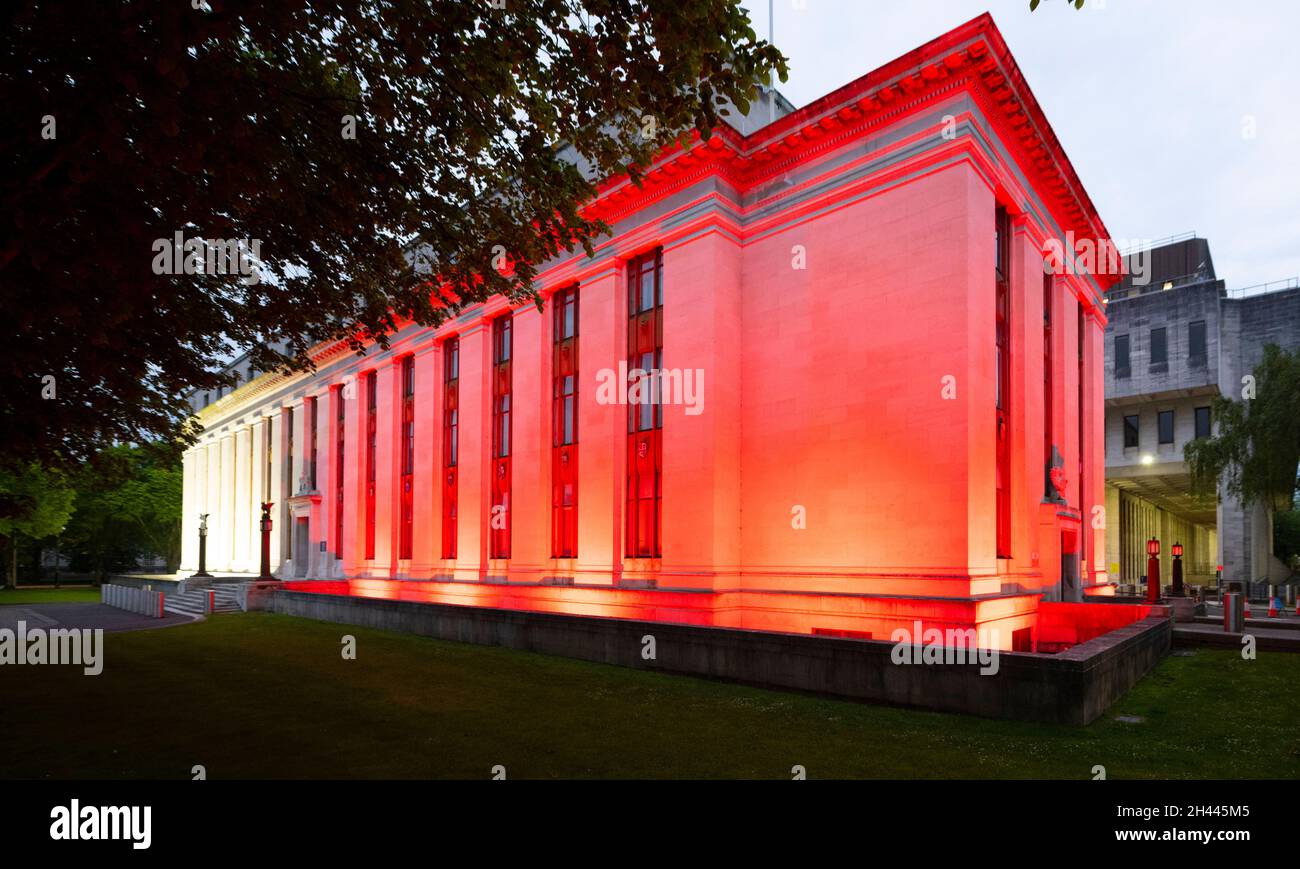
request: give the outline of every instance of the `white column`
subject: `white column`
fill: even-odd
[[[199,469],[199,458],[202,450],[198,447],[187,450],[183,455],[183,485],[181,538],[181,558],[180,569],[182,573],[193,573],[197,566],[197,507],[200,502]]]
[[[208,515],[206,545],[206,567],[210,572],[217,560],[215,554],[219,548],[219,527],[221,464],[220,440],[214,437],[203,448],[206,455],[206,483],[202,511]]]
[[[284,557],[281,544],[282,538],[285,495],[283,488],[283,449],[282,434],[283,424],[278,407],[267,411],[263,424],[270,432],[269,436],[263,433],[263,437],[269,437],[271,452],[269,489],[270,495],[269,500],[275,505],[272,509],[273,527],[270,539],[270,566],[273,574],[277,572]]]
[[[441,344],[427,342],[415,354],[415,430],[416,450],[413,499],[413,555],[410,572],[413,578],[430,578],[441,557],[441,464],[442,378],[443,374]]]
[[[249,428],[251,442],[250,509],[251,559],[249,568],[252,572],[260,570],[261,537],[260,524],[261,511],[260,504],[264,499],[266,476],[265,472],[266,462],[265,437],[266,422],[260,418],[254,420]]]
[[[219,510],[220,532],[218,551],[215,563],[219,570],[228,571],[233,570],[234,556],[236,460],[235,437],[228,433],[220,439],[221,459],[220,506]]]
[[[234,468],[233,542],[232,570],[247,571],[251,568],[251,502],[252,498],[251,485],[251,430],[247,427],[240,427],[233,436],[235,460],[233,464]]]

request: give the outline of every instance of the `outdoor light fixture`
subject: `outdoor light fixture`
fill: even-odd
[[[1147,541],[1148,562],[1147,569],[1147,604],[1156,604],[1160,597],[1160,570],[1159,563],[1160,543],[1157,538],[1153,537]]]
[[[1142,456],[1141,461],[1142,465],[1150,465],[1154,464],[1154,456],[1147,454]]]
[[[1183,566],[1181,560],[1183,553],[1183,547],[1181,542],[1175,542],[1171,548],[1171,553],[1173,557],[1172,572],[1173,596],[1180,598],[1185,595],[1183,576]]]

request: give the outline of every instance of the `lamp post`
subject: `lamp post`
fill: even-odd
[[[208,513],[199,513],[199,564],[198,571],[191,576],[195,578],[209,578],[213,575],[206,571],[206,542],[208,530],[207,525]]]
[[[273,580],[270,570],[270,536],[272,528],[272,522],[270,511],[273,506],[273,502],[263,502],[261,506],[262,514],[260,522],[261,538],[261,547],[260,580]]]
[[[1153,537],[1147,541],[1148,563],[1148,578],[1147,603],[1154,604],[1158,602],[1160,595],[1160,575],[1159,560],[1160,544],[1158,539]]]
[[[1183,565],[1181,560],[1183,553],[1183,546],[1179,541],[1171,546],[1171,553],[1173,558],[1172,571],[1173,596],[1178,597],[1184,596],[1185,592],[1183,580]]]

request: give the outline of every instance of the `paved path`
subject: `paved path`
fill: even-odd
[[[1242,634],[1226,633],[1220,625],[1193,622],[1189,623],[1175,623],[1173,637],[1175,646],[1209,645],[1240,648]],[[1277,627],[1257,627],[1253,624],[1248,624],[1244,632],[1256,638],[1258,648],[1262,650],[1295,652],[1300,653],[1300,632],[1293,628]]]
[[[28,628],[50,628],[102,629],[108,632],[120,632],[171,626],[191,623],[194,619],[168,612],[163,619],[153,618],[97,603],[50,603],[46,604],[20,604],[0,606],[0,628],[15,629],[18,621],[24,621]]]

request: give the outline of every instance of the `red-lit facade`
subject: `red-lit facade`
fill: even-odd
[[[307,520],[307,566],[282,547],[272,554],[283,575],[353,581],[356,588],[456,602],[882,639],[899,626],[995,627],[1006,649],[1032,635],[1041,601],[1108,593],[1103,534],[1087,533],[1102,497],[1102,294],[1115,277],[1090,275],[1081,263],[1045,281],[1042,252],[1050,239],[1108,240],[1108,234],[990,18],[982,17],[746,136],[729,127],[662,156],[638,187],[621,178],[607,180],[590,208],[614,229],[589,259],[582,252],[538,267],[544,311],[495,300],[460,312],[437,329],[408,326],[360,359],[342,344],[319,347],[314,375],[266,375],[203,411],[208,439],[186,456],[186,519],[219,500],[225,477],[220,438],[239,424],[274,426],[275,462],[283,460],[291,408],[334,387],[344,403],[331,473],[320,489],[341,494],[341,519],[326,523],[311,498],[285,497],[285,519]]]

